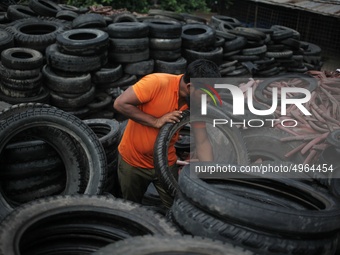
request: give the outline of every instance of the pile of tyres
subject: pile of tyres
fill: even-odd
[[[114,99],[143,76],[152,72],[183,73],[188,63],[202,57],[218,63],[223,77],[262,77],[291,72],[296,73],[320,69],[322,64],[319,46],[300,40],[300,34],[293,29],[276,25],[270,28],[248,28],[234,18],[223,16],[213,16],[210,21],[188,14],[182,14],[152,9],[147,15],[137,15],[127,12],[109,16],[97,13],[90,13],[90,9],[58,4],[48,0],[30,0],[27,5],[10,5],[6,13],[2,13],[0,34],[1,64],[0,100],[13,105],[0,112],[0,254],[153,254],[157,253],[188,254],[268,255],[295,254],[335,255],[339,253],[340,201],[338,190],[328,190],[327,178],[317,180],[301,173],[297,179],[279,178],[260,178],[207,180],[193,177],[188,166],[182,168],[178,181],[169,175],[165,149],[172,135],[181,128],[181,138],[174,147],[184,155],[194,146],[190,141],[190,115],[186,111],[180,123],[165,125],[155,143],[155,166],[175,203],[169,210],[164,209],[154,186],[150,185],[141,205],[122,200],[117,177],[117,148],[126,124],[125,120],[121,121],[112,108]],[[300,141],[281,142],[291,134],[269,127],[241,130],[224,126],[219,129],[231,142],[217,153],[229,155],[228,160],[237,166],[252,164],[260,158],[272,165],[287,164],[285,154],[301,145]],[[297,152],[289,161],[301,165],[307,156]],[[208,112],[211,118],[227,118],[226,112]],[[338,153],[339,139],[336,131],[332,144]]]
[[[291,179],[288,175],[277,176],[257,174],[235,178],[206,178],[194,175],[191,167],[209,165],[213,162],[193,162],[181,169],[177,182],[168,170],[167,155],[164,151],[176,130],[185,126],[182,136],[190,136],[187,125],[192,117],[186,110],[180,123],[170,123],[162,128],[155,144],[155,166],[168,192],[175,200],[169,211],[162,207],[155,188],[150,185],[141,204],[135,204],[121,199],[117,182],[117,146],[124,128],[116,119],[91,119],[81,120],[72,114],[47,104],[25,103],[12,106],[0,112],[0,186],[0,254],[64,254],[70,252],[78,254],[140,254],[152,254],[156,252],[188,254],[261,254],[265,255],[288,254],[313,254],[336,255],[339,249],[340,196],[303,172],[295,174]],[[271,128],[241,130],[221,125],[220,130],[228,140],[229,145],[224,147],[224,152],[228,152],[229,160],[217,163],[238,167],[255,164],[257,158],[265,159],[261,165],[274,167],[302,163],[303,155],[297,155],[288,162],[284,160],[284,155],[299,143],[282,143],[279,139],[290,134]],[[209,108],[211,118],[226,117],[221,111]],[[175,146],[183,151],[190,150],[184,138]],[[208,121],[205,117],[195,121]]]
[[[247,76],[267,77],[288,72],[305,72],[309,70],[319,70],[322,66],[320,46],[301,40],[299,31],[275,24],[269,28],[249,28],[235,18],[219,15],[212,16],[210,20],[184,13],[180,14],[174,12],[151,9],[146,15],[136,14],[127,11],[110,15],[92,12],[87,8],[79,8],[46,0],[31,0],[26,4],[17,4],[9,5],[6,12],[0,14],[0,39],[1,60],[0,71],[1,77],[0,100],[12,104],[32,102],[47,103],[60,108],[81,118],[104,117],[113,117],[112,101],[124,90],[145,75],[155,72],[182,74],[189,63],[200,58],[208,59],[218,64],[222,77]]]

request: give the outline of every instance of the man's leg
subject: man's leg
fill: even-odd
[[[173,199],[168,193],[164,187],[163,181],[162,183],[159,179],[159,178],[156,177],[153,182],[155,187],[157,190],[159,194],[161,200],[164,205],[169,210],[173,203]],[[173,165],[168,167],[170,171],[174,176],[177,181],[178,179],[178,165],[176,164]]]
[[[130,165],[122,159],[121,155],[119,155],[118,162],[118,178],[121,188],[123,198],[134,202],[141,203],[143,196],[152,180],[152,170],[148,169],[137,168]]]

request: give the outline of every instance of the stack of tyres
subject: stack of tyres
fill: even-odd
[[[123,74],[111,84],[109,95],[118,88],[124,89],[124,90],[138,81],[139,77],[146,75],[154,71],[154,61],[150,59],[149,40],[149,29],[147,25],[137,21],[123,21],[108,25],[109,43],[109,63],[115,66],[117,65],[121,65]]]
[[[64,32],[57,36],[57,41],[46,49],[46,58],[47,64],[43,69],[43,74],[46,86],[51,89],[51,104],[75,115],[80,118],[83,118],[91,112],[88,106],[96,97],[96,89],[91,80],[91,73],[100,70],[107,62],[108,34],[98,29],[84,28],[72,29]]]
[[[182,31],[182,26],[180,22],[175,20],[164,19],[158,18],[153,18],[155,19],[143,20],[148,26],[150,31],[149,35],[150,41],[150,53],[151,57],[155,62],[155,72],[162,72],[166,73],[179,74],[184,73],[187,63],[186,59],[182,57],[181,49],[182,43],[181,35]]]
[[[26,48],[14,47],[2,51],[1,56],[1,60],[0,71],[1,75],[0,94],[0,99],[10,104],[14,104],[30,102],[34,102],[49,103],[49,91],[43,87],[41,70],[43,63],[43,55],[37,50]]]
[[[113,63],[118,63],[123,65],[124,73],[131,76],[143,76],[153,72],[154,68],[154,61],[150,59],[149,40],[148,33],[149,35],[149,29],[147,25],[136,21],[130,22],[121,22],[110,24],[108,27],[108,31],[110,38],[109,61]]]
[[[223,56],[223,49],[220,45],[216,47],[216,33],[215,29],[208,25],[196,23],[186,24],[182,26],[182,48],[183,56],[189,64],[197,59],[206,59],[214,62],[218,65],[222,64]]]

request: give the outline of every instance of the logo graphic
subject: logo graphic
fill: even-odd
[[[302,88],[282,87],[280,91],[281,99],[281,115],[286,115],[286,105],[290,104],[294,104],[305,115],[311,115],[311,113],[302,105],[311,99],[311,94],[309,90]],[[234,85],[228,84],[214,84],[214,87],[220,89],[228,89],[232,95],[233,101],[233,115],[244,115],[245,111],[245,100],[243,92],[241,89]],[[269,109],[265,110],[261,110],[255,109],[253,102],[253,92],[251,87],[247,89],[247,104],[248,108],[253,115],[263,116],[274,113],[278,106],[278,101],[279,95],[278,88],[272,88],[272,105]],[[201,95],[201,114],[206,116],[207,112],[207,105],[206,94]],[[292,93],[299,93],[304,95],[306,97],[300,98],[288,98],[287,94]],[[203,90],[212,98],[216,105],[217,105],[216,101],[211,92],[207,90]],[[215,89],[209,86],[210,90],[215,91],[214,94],[218,96],[220,101],[220,97]],[[222,101],[219,102],[222,103]]]
[[[203,85],[208,88],[207,89],[205,88],[201,88],[199,89],[203,91],[207,94],[208,94],[213,101],[215,105],[216,106],[217,106],[217,102],[215,98],[216,97],[218,100],[221,107],[222,105],[222,101],[220,96],[216,90],[211,86],[206,84],[207,85]],[[206,95],[202,95],[203,97],[205,96],[206,98]],[[214,96],[215,94],[215,97]]]
[[[218,101],[220,106],[222,106],[222,101],[220,96],[216,90],[211,86],[207,84],[203,85],[207,88],[201,88],[199,89],[203,91],[207,94],[202,94],[201,96],[202,114],[205,115],[207,114],[207,96],[208,94],[214,103],[216,107],[217,106],[217,102],[215,98],[216,97]]]

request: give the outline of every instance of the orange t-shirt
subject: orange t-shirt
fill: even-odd
[[[179,89],[179,85],[182,75],[177,75],[161,73],[154,73],[144,77],[140,80],[132,87],[137,97],[142,104],[138,106],[140,110],[155,117],[160,117],[167,113],[177,110],[184,110],[188,108],[187,104],[178,109]],[[159,129],[140,124],[130,119],[128,122],[121,141],[118,147],[120,153],[123,159],[132,166],[144,168],[154,168],[153,154],[154,150],[154,145],[159,132]],[[170,165],[175,164],[177,159],[174,143],[176,142],[178,135],[178,131],[177,134],[172,137],[168,151],[168,161]]]

